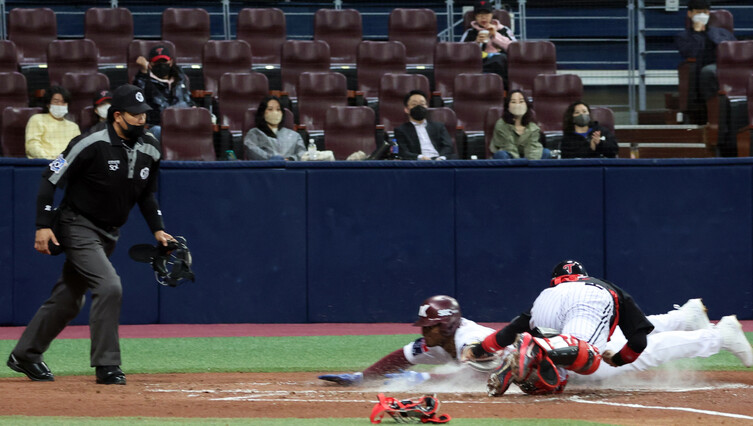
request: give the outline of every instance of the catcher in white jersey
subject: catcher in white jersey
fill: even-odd
[[[344,385],[358,385],[366,381],[388,378],[403,378],[415,384],[432,379],[446,379],[447,375],[405,370],[419,364],[439,365],[448,364],[460,365],[463,356],[486,337],[493,334],[494,330],[461,317],[460,305],[453,297],[439,295],[431,297],[422,303],[419,309],[419,318],[415,325],[422,326],[422,337],[389,354],[362,372],[350,374],[333,374],[318,376],[322,379]],[[692,299],[666,314],[653,315],[648,318],[656,327],[649,337],[647,347],[637,362],[616,368],[602,363],[595,373],[587,376],[575,375],[579,379],[603,379],[631,371],[644,371],[675,359],[694,357],[707,357],[725,350],[731,351],[748,367],[753,366],[753,349],[747,341],[739,323],[734,316],[725,317],[713,328],[706,314],[706,309],[700,299]],[[622,347],[627,341],[618,327],[606,348],[615,351]],[[457,374],[475,374],[480,382],[490,377],[488,372],[480,372],[469,369],[462,369]],[[533,394],[546,393],[544,389],[523,385],[521,389]],[[515,351],[515,346],[509,345],[501,353],[502,357]],[[496,395],[497,387],[489,387],[490,395]],[[560,390],[564,389],[565,381],[560,384]],[[559,373],[566,377],[567,372],[563,370]]]

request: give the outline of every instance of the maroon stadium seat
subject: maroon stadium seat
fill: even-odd
[[[46,63],[47,45],[57,38],[57,27],[56,16],[52,9],[46,8],[29,9],[21,8],[12,8],[8,15],[8,39],[14,42],[18,51],[20,65]]]
[[[443,98],[452,98],[454,93],[454,80],[457,75],[463,73],[482,73],[482,53],[480,47],[475,43],[468,43],[442,42],[436,44],[434,55],[434,72],[435,90],[440,92]]]
[[[344,160],[354,152],[361,151],[368,155],[376,149],[375,135],[375,114],[373,109],[367,106],[332,106],[327,109],[324,128],[325,148],[334,152],[335,160]]]
[[[357,48],[362,39],[362,21],[360,12],[354,9],[318,9],[314,16],[314,40],[321,40],[327,42],[330,48],[331,63],[343,64],[355,64]]]
[[[19,71],[18,62],[18,51],[16,48],[15,43],[9,40],[0,40],[0,72],[14,72]]]
[[[133,18],[130,10],[121,7],[117,8],[103,8],[93,7],[86,10],[84,21],[84,38],[92,40],[99,50],[99,64],[125,64],[127,59],[127,49],[134,36],[134,27]]]
[[[320,131],[324,129],[327,109],[331,106],[347,106],[348,98],[346,77],[342,74],[333,72],[304,72],[299,75],[298,96],[299,124],[305,125],[308,131]]]
[[[296,87],[299,75],[304,72],[325,72],[330,70],[330,58],[329,47],[326,42],[320,41],[308,41],[292,40],[284,42],[282,47],[281,68],[281,77],[282,91],[287,92],[290,97],[297,97],[297,91]]]
[[[210,112],[204,108],[168,108],[163,111],[161,120],[162,130],[162,147],[165,160],[198,161],[212,161],[216,159],[213,141],[213,128]]]
[[[243,130],[244,117],[247,110],[252,107],[256,108],[262,100],[269,95],[269,86],[267,77],[261,73],[253,72],[245,73],[225,73],[220,77],[218,98],[219,118],[219,123],[229,126],[230,132],[239,132]]]
[[[251,48],[245,41],[239,40],[208,40],[203,47],[203,64],[202,68],[204,83],[204,90],[212,92],[217,96],[219,82],[222,75],[226,73],[247,73],[251,71],[252,61]]]
[[[206,10],[199,8],[168,8],[163,11],[161,28],[162,32],[162,40],[170,40],[175,46],[177,51],[172,54],[176,56],[176,62],[183,64],[202,64],[202,52],[204,44],[210,39],[210,17]]]
[[[397,8],[390,13],[388,23],[388,39],[391,41],[397,41],[401,42],[406,46],[407,64],[433,64],[433,60],[434,46],[437,41],[437,20],[435,12],[430,9],[419,9]]]
[[[255,64],[280,64],[282,44],[286,41],[286,22],[284,13],[278,8],[244,8],[238,13],[236,38],[247,42],[251,47],[253,57],[251,61]]]
[[[533,95],[534,105],[537,115],[537,119],[542,131],[562,131],[563,116],[567,108],[571,103],[582,99],[583,95],[583,88],[581,80],[579,76],[572,74],[540,74],[534,79]]]
[[[406,59],[405,48],[400,42],[390,41],[363,41],[358,45],[357,64],[357,70],[358,90],[364,93],[364,96],[368,98],[375,98],[379,96],[379,86],[382,76],[387,73],[401,74],[406,72]]]
[[[430,83],[426,76],[419,74],[393,74],[389,73],[383,75],[381,79],[379,93],[379,120],[380,124],[384,125],[386,132],[391,132],[397,127],[408,120],[408,118],[404,110],[403,100],[405,95],[413,90],[420,90],[429,95],[430,89]]]
[[[61,85],[64,75],[69,72],[80,73],[98,73],[98,51],[94,42],[87,39],[77,39],[75,40],[54,40],[48,46],[47,58],[49,81],[51,85]]]
[[[25,147],[25,131],[28,120],[31,116],[42,112],[42,108],[34,107],[11,107],[4,108],[2,115],[2,130],[0,136],[0,141],[2,149],[2,156],[7,157],[26,158]]]
[[[70,72],[65,74],[62,79],[61,85],[69,91],[71,95],[71,101],[68,106],[68,110],[74,121],[80,124],[81,113],[84,108],[92,105],[92,101],[95,95],[103,90],[109,90],[110,84],[108,77],[100,73],[86,73]]]
[[[556,48],[554,44],[548,41],[519,41],[509,45],[507,50],[508,60],[508,77],[510,90],[518,89],[523,91],[524,95],[529,98],[532,96],[533,88],[533,82],[536,76],[540,74],[556,74],[557,69],[556,56]]]
[[[498,74],[483,73],[481,74],[459,74],[455,79],[455,92],[453,108],[458,118],[458,124],[465,127],[466,132],[484,132],[484,121],[486,112],[489,108],[504,106],[504,88],[502,79]]]

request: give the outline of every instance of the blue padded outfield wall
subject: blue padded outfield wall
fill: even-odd
[[[753,319],[753,159],[657,160],[614,160],[391,162],[288,163],[280,162],[163,162],[159,196],[168,232],[186,237],[193,254],[197,281],[174,289],[157,285],[149,266],[131,261],[126,252],[132,244],[154,242],[137,208],[124,228],[113,260],[124,284],[123,324],[196,323],[412,322],[421,300],[441,292],[459,298],[465,316],[480,321],[507,321],[528,308],[537,294],[548,285],[551,268],[563,258],[581,260],[592,275],[612,280],[632,294],[646,313],[661,313],[690,298],[703,297],[713,320],[732,313],[743,319]],[[48,295],[65,259],[37,254],[33,248],[35,198],[44,160],[0,160],[0,307],[0,325],[25,325]],[[89,304],[74,323],[86,324]]]

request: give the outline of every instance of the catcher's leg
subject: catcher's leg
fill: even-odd
[[[487,382],[487,395],[494,397],[503,395],[513,381],[512,375],[512,371],[515,366],[515,354],[510,352],[503,360],[501,365],[493,372],[491,374]]]
[[[597,348],[587,342],[568,335],[558,335],[550,337],[534,337],[528,333],[521,333],[515,343],[516,348],[515,357],[517,365],[513,370],[513,380],[523,383],[527,380],[533,370],[537,370],[544,359],[550,360],[554,366],[559,366],[577,373],[586,375],[595,372],[602,360]]]

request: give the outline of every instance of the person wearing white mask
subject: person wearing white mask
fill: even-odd
[[[687,16],[690,22],[688,27],[674,38],[679,52],[683,59],[695,58],[697,64],[696,69],[697,73],[696,78],[697,87],[693,88],[695,93],[700,95],[703,101],[717,95],[718,89],[718,82],[716,76],[716,50],[718,45],[724,41],[732,41],[736,40],[735,36],[724,28],[708,25],[710,17],[710,0],[689,0],[688,5]]]
[[[46,111],[32,116],[27,123],[25,134],[25,146],[27,158],[55,159],[66,147],[71,140],[80,134],[80,130],[77,124],[64,118],[68,112],[68,105],[70,101],[70,93],[64,88],[60,86],[53,86],[46,90],[43,100]]]
[[[493,137],[490,143],[489,149],[495,159],[509,159],[524,158],[534,160],[551,158],[551,151],[543,146],[540,141],[541,131],[539,127],[533,120],[533,114],[528,101],[521,90],[512,90],[508,95],[502,117],[495,124]]]
[[[268,96],[260,102],[255,115],[255,127],[249,130],[244,139],[245,159],[250,160],[300,160],[306,149],[301,135],[297,132],[284,126],[284,113],[279,99],[275,96]]]
[[[112,96],[111,92],[108,90],[101,90],[96,93],[93,99],[93,106],[94,124],[84,133],[90,134],[105,129],[106,127],[108,112],[111,104]]]

